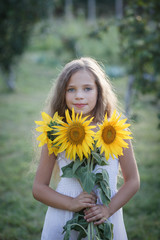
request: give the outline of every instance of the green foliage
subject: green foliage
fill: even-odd
[[[114,14],[115,8],[115,1],[105,0],[98,0],[100,1],[96,1],[96,13],[97,17],[101,17],[104,16],[108,17],[110,15]],[[88,1],[84,0],[79,1],[75,0],[72,0],[73,5],[72,6],[73,14],[75,17],[80,16],[86,17],[87,19],[87,7]],[[63,12],[65,11],[64,6],[64,0],[54,0],[54,14],[56,17],[60,17],[64,16],[65,13]]]
[[[89,25],[84,19],[78,19],[78,18],[73,21],[67,21],[63,19],[56,20],[55,24],[52,22],[48,22],[48,21],[37,24],[31,39],[28,51],[41,52],[42,58],[38,61],[45,62],[45,55],[47,51],[53,59],[49,61],[52,65],[53,60],[58,63],[59,62],[65,63],[74,58],[82,56],[89,56],[93,57],[107,65],[120,64],[119,54],[120,50],[119,45],[119,40],[117,27],[112,25],[109,19],[106,21],[105,19],[97,20],[97,24],[93,25]]]
[[[50,0],[45,1],[41,0],[27,0],[29,1],[24,0],[18,1],[20,0],[2,0],[0,4],[0,31],[1,35],[0,42],[0,65],[1,69],[5,72],[9,72],[12,65],[16,63],[18,57],[22,55],[26,47],[32,30],[35,23],[41,19],[48,17],[48,9],[52,7],[52,1]]]
[[[128,73],[135,76],[135,88],[143,93],[151,91],[156,92],[157,98],[160,95],[158,91],[160,84],[160,67],[159,69],[160,61],[160,50],[159,46],[160,38],[160,27],[159,23],[160,21],[160,17],[159,12],[160,4],[159,0],[148,1],[142,0],[138,0],[134,1],[128,1],[126,4],[125,15],[120,25],[121,40],[122,46],[122,55],[128,65]]]
[[[68,221],[64,227],[64,229],[63,233],[65,233],[64,238],[64,240],[69,240],[70,238],[70,236],[71,230],[75,230],[75,231],[79,232],[77,239],[77,240],[81,240],[87,236],[88,226],[88,224],[84,218],[84,214],[82,210],[81,212],[75,213],[72,219]],[[106,240],[112,240],[113,238],[113,224],[111,224],[107,219],[106,222],[102,224],[95,226],[94,225],[95,231],[95,233],[98,233],[98,237],[93,236],[95,237],[94,238],[101,240],[101,239]]]
[[[63,173],[61,177],[74,178],[78,179],[82,187],[83,191],[90,192],[98,189],[101,199],[102,203],[108,206],[110,199],[111,193],[109,185],[109,176],[107,171],[101,168],[99,173],[95,172],[100,169],[94,169],[98,165],[100,166],[107,165],[107,162],[104,158],[102,154],[100,154],[99,149],[94,146],[94,150],[91,153],[88,159],[84,157],[81,162],[77,155],[75,161],[73,161],[69,164],[63,167],[62,170]],[[75,213],[72,219],[68,221],[64,227],[65,234],[64,239],[69,240],[70,238],[70,233],[72,229],[73,229],[79,232],[78,240],[80,240],[84,237],[88,236],[89,240],[94,233],[96,239],[98,240],[102,239],[111,240],[113,239],[113,226],[108,220],[104,223],[100,225],[92,227],[93,223],[87,223],[84,218],[84,212],[78,212],[80,213]]]
[[[102,170],[102,173],[97,173],[96,175],[96,179],[95,183],[97,187],[98,190],[99,188],[99,194],[100,192],[101,199],[103,203],[103,204],[108,205],[111,199],[110,198],[111,194],[109,184],[109,177],[106,171]]]
[[[90,159],[89,160],[84,157],[82,161],[79,160],[79,157],[76,157],[75,161],[74,161],[67,165],[62,168],[63,173],[62,177],[71,178],[77,178],[82,186],[83,190],[89,193],[93,190],[93,189],[96,184],[96,188],[100,190],[100,195],[102,198],[102,202],[107,205],[108,205],[110,200],[110,196],[109,179],[107,171],[106,171],[102,169],[100,173],[93,172],[92,173],[91,168],[95,169],[96,164],[100,165],[101,166],[107,165],[107,162],[102,155],[98,154],[99,150],[100,149],[95,149],[98,151],[91,151]]]

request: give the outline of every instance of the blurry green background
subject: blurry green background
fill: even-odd
[[[158,0],[150,1],[137,0],[133,1],[105,1],[85,0],[81,1],[69,0],[64,1],[60,0],[27,0],[2,0],[0,4],[0,89],[0,240],[39,240],[47,207],[32,198],[32,187],[35,171],[33,164],[35,158],[35,125],[34,120],[40,120],[40,113],[45,105],[45,101],[51,86],[64,65],[66,63],[74,58],[82,56],[90,56],[103,63],[105,69],[110,78],[122,107],[130,120],[134,137],[133,144],[141,178],[141,187],[138,193],[124,206],[124,218],[129,240],[160,240],[160,191],[160,172],[159,164],[160,146],[159,121],[160,115],[159,111],[160,83],[159,73],[160,69],[160,50],[159,46],[160,40],[160,16],[158,12],[159,6]]]

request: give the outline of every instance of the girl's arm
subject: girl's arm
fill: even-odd
[[[113,215],[116,211],[125,205],[130,199],[138,190],[140,186],[140,182],[139,175],[136,162],[133,151],[132,145],[130,140],[126,140],[129,146],[129,148],[124,149],[124,155],[119,157],[120,164],[122,171],[124,182],[123,184],[117,193],[111,200],[108,207],[104,205],[98,205],[85,212],[85,219],[89,221],[95,221],[95,224],[100,224],[104,222],[106,218],[108,218]]]
[[[33,185],[33,190],[32,190],[34,198],[39,201],[49,206],[65,210],[74,211],[74,212],[84,209],[82,208],[91,207],[95,205],[96,204],[92,204],[95,202],[95,196],[92,195],[94,194],[90,194],[83,192],[77,197],[75,198],[70,197],[59,193],[54,190],[49,186],[52,173],[56,159],[56,156],[53,154],[49,155],[47,145],[42,146],[41,158],[40,156],[40,161],[35,178]]]

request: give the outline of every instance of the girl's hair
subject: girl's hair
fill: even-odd
[[[113,90],[110,82],[109,79],[102,68],[98,63],[97,61],[91,58],[87,57],[83,57],[79,59],[76,59],[66,64],[59,76],[56,83],[55,87],[51,91],[49,99],[48,99],[50,103],[48,112],[52,117],[57,110],[60,116],[65,117],[65,111],[67,108],[65,97],[67,85],[72,75],[77,72],[81,70],[85,70],[90,72],[94,76],[98,91],[97,103],[93,111],[94,121],[97,122],[102,122],[103,119],[106,112],[107,112],[108,118],[110,118],[113,111],[113,110],[117,108],[117,99]]]

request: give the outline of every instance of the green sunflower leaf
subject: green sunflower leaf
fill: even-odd
[[[95,184],[96,176],[95,174],[89,171],[88,172],[88,167],[86,166],[84,167],[82,167],[78,169],[77,170],[75,173],[75,175],[79,180],[81,183],[83,190],[89,193],[91,193],[91,192],[93,189]]]
[[[80,161],[79,157],[78,156],[74,162],[73,167],[73,173],[75,173],[78,168],[83,164],[84,164],[84,162],[86,159],[84,157],[83,161]]]
[[[111,192],[109,187],[104,183],[106,182],[101,181],[100,184],[101,188],[105,194],[105,195],[110,202],[110,200]]]
[[[65,233],[64,238],[64,240],[69,240],[70,238],[71,230],[75,230],[75,231],[79,232],[77,240],[80,240],[86,237],[87,236],[86,232],[87,232],[88,223],[84,218],[84,216],[83,211],[79,211],[81,212],[74,213],[73,218],[71,220],[67,221],[66,225],[62,228],[64,229],[63,233]]]
[[[97,226],[98,231],[100,235],[101,239],[106,240],[113,240],[113,225],[114,224],[110,223],[107,219],[104,223]]]
[[[96,173],[96,179],[95,184],[99,184],[99,182],[103,180],[103,178],[102,173]]]
[[[101,155],[100,154],[93,151],[91,153],[94,159],[95,161],[96,159],[97,164],[101,166],[107,165],[108,164],[105,157]]]
[[[104,169],[102,169],[102,172],[103,180],[109,184],[109,177],[108,172]]]
[[[73,166],[74,162],[71,162],[71,163],[63,167],[62,168],[63,175],[61,177],[71,178],[75,177],[73,170]]]

